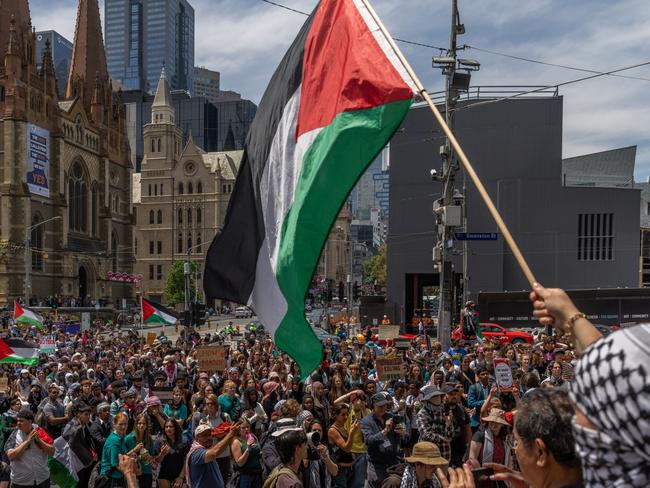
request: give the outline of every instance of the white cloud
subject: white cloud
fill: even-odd
[[[602,70],[613,69],[649,59],[645,48],[650,42],[647,20],[650,16],[650,3],[645,0],[622,0],[616,3],[605,0],[540,0],[525,2],[518,0],[460,1],[460,13],[468,34],[459,37],[459,42],[550,62]],[[275,68],[305,20],[304,16],[255,0],[190,0],[196,12],[196,63],[221,72],[223,88],[236,90],[254,101],[259,100]],[[564,155],[572,155],[634,144],[638,146],[636,177],[645,179],[650,173],[650,136],[646,134],[650,119],[646,108],[650,102],[650,82],[608,77],[562,87],[559,92],[564,96]],[[450,16],[449,1],[413,0],[374,0],[373,4],[393,35],[424,43],[444,46],[448,44]],[[473,83],[507,85],[555,84],[584,76],[579,72],[529,63],[469,50],[464,55],[481,60],[482,68],[473,78]],[[74,29],[77,0],[60,0],[53,6],[51,0],[31,0],[32,18],[37,29],[54,29],[71,39]],[[441,90],[443,85],[439,71],[431,68],[431,57],[438,51],[400,44],[424,84],[431,90]],[[317,0],[276,0],[290,7],[310,12]],[[629,70],[629,75],[650,77],[650,67]]]

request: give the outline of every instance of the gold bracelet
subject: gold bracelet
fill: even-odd
[[[582,313],[583,312],[578,312],[570,318],[567,322],[568,326],[572,329],[575,323],[578,319],[582,318],[586,319],[587,318],[586,314]]]

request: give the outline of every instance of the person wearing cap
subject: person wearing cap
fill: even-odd
[[[294,431],[301,432],[305,432],[302,426],[297,426],[295,418],[281,418],[274,424],[274,429],[270,434],[267,441],[262,443],[262,457],[263,479],[267,478],[276,466],[278,466],[282,461],[276,443],[278,437],[287,432]]]
[[[97,448],[97,454],[99,459],[101,459],[104,444],[112,430],[112,419],[110,413],[110,405],[106,402],[102,402],[97,405],[96,412],[88,427],[91,435]]]
[[[56,384],[51,384],[48,393],[48,397],[42,408],[45,421],[44,430],[54,439],[60,436],[64,425],[70,420],[71,416],[69,413],[66,413],[64,405],[59,401],[60,390]]]
[[[34,415],[28,408],[24,408],[17,415],[17,428],[9,437],[6,442],[4,448],[10,463],[10,477],[12,487],[21,488],[25,487],[46,488],[50,486],[50,474],[48,466],[48,456],[54,455],[53,439],[42,429],[34,424]]]
[[[472,433],[470,425],[470,419],[462,403],[463,387],[462,383],[452,383],[450,382],[443,385],[443,390],[445,394],[444,402],[446,411],[449,411],[453,417],[453,421],[454,431],[450,443],[450,466],[455,467],[461,467],[463,463],[463,459],[472,438]]]
[[[438,447],[443,457],[448,461],[451,456],[451,439],[454,433],[454,419],[450,412],[446,412],[443,400],[445,396],[445,392],[436,386],[432,385],[425,385],[421,390],[423,406],[418,413],[418,426],[420,434],[419,438],[423,441],[434,442]]]
[[[238,424],[234,424],[228,431],[225,436],[213,445],[212,428],[209,423],[202,423],[196,427],[194,434],[194,442],[191,447],[186,459],[186,468],[185,470],[188,484],[190,488],[198,488],[207,487],[224,488],[226,482],[223,477],[217,459],[222,455],[224,451],[229,450],[229,445],[237,434]]]
[[[475,433],[470,444],[469,459],[472,468],[475,469],[488,463],[494,463],[509,466],[512,449],[508,437],[508,433],[509,425],[505,417],[505,412],[497,408],[492,408],[489,415],[482,419],[486,426]]]
[[[402,452],[402,446],[407,440],[403,425],[395,425],[392,414],[388,413],[388,407],[392,402],[385,393],[376,393],[372,397],[373,412],[363,418],[360,425],[367,451],[368,464],[367,469],[367,482],[370,488],[379,488],[383,479],[387,476],[387,468],[401,462]]]
[[[448,462],[445,458],[441,456],[440,451],[437,445],[433,443],[425,441],[421,441],[414,444],[412,451],[411,456],[405,458],[406,464],[401,464],[389,469],[389,474],[382,484],[380,488],[441,488],[442,484],[436,475],[438,469],[446,470],[448,466]]]
[[[218,399],[215,394],[209,394],[206,398],[203,410],[195,412],[192,418],[192,432],[195,432],[199,425],[207,423],[213,429],[218,427],[223,424],[233,423],[231,417],[220,410]],[[216,459],[220,469],[222,478],[226,484],[230,476],[230,448],[226,446],[218,455]]]

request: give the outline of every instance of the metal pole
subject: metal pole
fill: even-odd
[[[450,242],[453,242],[452,229],[444,222],[439,226],[439,241],[441,245],[438,266],[440,281],[440,294],[438,324],[438,337],[444,352],[450,347],[451,325],[453,306],[453,275]],[[454,127],[454,109],[456,105],[457,92],[452,88],[453,78],[456,70],[457,24],[457,0],[452,0],[450,46],[448,56],[454,60],[446,69],[446,87],[445,120],[448,127],[453,131]],[[445,178],[443,192],[443,207],[453,205],[452,197],[454,193],[454,186],[456,167],[454,157],[449,138],[445,140],[446,156],[443,160],[443,174]]]
[[[26,225],[25,229],[24,248],[24,295],[25,305],[29,307],[30,283],[30,242],[30,237],[31,227]]]

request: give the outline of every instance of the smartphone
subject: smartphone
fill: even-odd
[[[490,477],[494,474],[494,470],[491,468],[479,468],[477,469],[473,469],[472,471],[474,482],[476,488],[492,488],[498,485],[496,482],[491,480]]]

